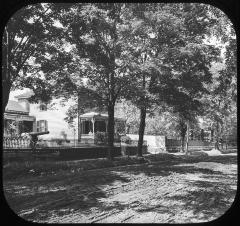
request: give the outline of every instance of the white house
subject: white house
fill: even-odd
[[[56,138],[77,139],[77,122],[75,128],[74,132],[74,128],[70,128],[68,123],[64,119],[66,116],[66,112],[70,104],[75,104],[71,100],[64,106],[60,105],[61,99],[55,99],[50,103],[54,103],[54,107],[50,107],[50,106],[44,103],[32,104],[29,103],[28,99],[31,97],[32,93],[30,90],[26,89],[21,91],[17,90],[10,93],[10,102],[14,101],[21,104],[21,105],[25,110],[30,115],[36,118],[35,124],[33,127],[33,131],[39,132],[48,131],[51,133],[41,136],[42,139],[47,140],[55,139]]]

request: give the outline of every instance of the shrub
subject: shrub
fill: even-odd
[[[59,145],[63,145],[62,144],[64,140],[61,138],[53,138],[52,137],[51,142],[56,142],[58,146]]]
[[[121,142],[128,144],[130,144],[132,140],[131,139],[129,136],[122,136],[121,138]]]
[[[95,143],[105,143],[103,144],[107,143],[107,133],[105,132],[96,132],[95,135]]]
[[[114,136],[114,141],[116,142],[120,142],[121,140],[121,135],[120,137],[119,133],[115,133]]]

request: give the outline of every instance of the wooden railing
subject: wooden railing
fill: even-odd
[[[4,149],[11,148],[31,148],[31,138],[27,137],[13,136],[15,137],[11,136],[13,137],[4,137],[3,140],[3,147]]]

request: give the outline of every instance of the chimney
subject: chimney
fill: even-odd
[[[28,98],[30,98],[33,94],[29,92],[27,92],[20,95],[14,97],[18,100],[18,102],[24,109],[26,111],[29,113],[30,109],[30,104],[28,100]]]
[[[30,112],[30,106],[29,102],[27,98],[20,98],[19,97],[18,102],[27,112]]]

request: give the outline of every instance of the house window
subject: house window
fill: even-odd
[[[47,104],[44,103],[40,103],[39,109],[41,110],[39,111],[47,111]]]
[[[40,120],[38,121],[37,122],[37,132],[44,132],[48,131],[48,122],[45,120]]]

